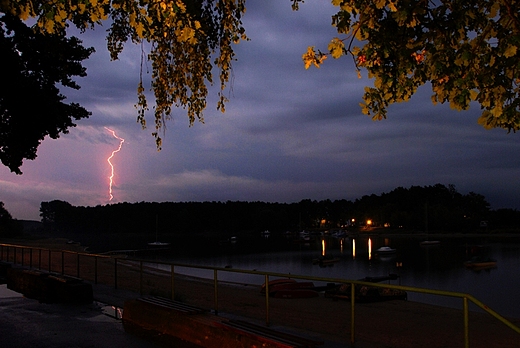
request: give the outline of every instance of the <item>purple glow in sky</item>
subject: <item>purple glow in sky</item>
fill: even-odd
[[[411,101],[390,107],[387,120],[376,122],[362,114],[359,106],[365,85],[372,83],[365,76],[360,80],[351,61],[327,59],[321,68],[305,70],[301,57],[309,45],[325,50],[330,39],[337,35],[330,23],[334,8],[326,1],[305,2],[297,12],[291,11],[290,0],[247,1],[247,12],[243,20],[250,41],[235,45],[238,61],[234,63],[232,87],[225,115],[216,110],[216,91],[210,96],[205,114],[205,124],[198,123],[189,128],[185,110],[177,109],[163,136],[163,151],[157,152],[151,128],[143,130],[137,122],[136,101],[141,49],[128,43],[119,61],[111,62],[106,47],[104,27],[78,35],[86,46],[95,46],[96,51],[86,63],[88,76],[77,81],[83,87],[78,91],[63,91],[70,101],[78,102],[92,112],[92,116],[56,140],[44,139],[35,161],[26,161],[21,168],[24,174],[19,176],[0,166],[0,199],[14,218],[39,220],[39,209],[41,201],[64,200],[74,205],[91,206],[121,202],[206,201],[242,200],[247,201],[295,202],[305,199],[355,199],[367,194],[387,192],[399,186],[452,184],[463,194],[473,191],[484,195],[494,208],[520,208],[520,135],[497,129],[487,131],[476,123],[481,110],[475,103],[469,111],[457,112],[444,105],[431,105],[429,86],[422,87]],[[104,127],[115,130],[118,136],[125,139],[124,146],[112,160],[116,168],[113,189],[114,200],[110,201],[107,192],[110,169],[106,161],[117,144]],[[147,120],[153,128],[153,119]]]

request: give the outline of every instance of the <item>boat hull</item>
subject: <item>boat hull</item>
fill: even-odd
[[[274,287],[278,285],[287,284],[292,284],[296,283],[296,280],[292,279],[284,278],[283,279],[279,279],[273,280],[268,283],[269,285],[269,291],[270,293],[273,291],[272,287]],[[265,282],[261,287],[261,293],[265,294],[266,288]]]
[[[396,253],[396,249],[394,249],[387,247],[382,247],[378,249],[377,248],[376,252],[381,255],[389,255],[394,254]]]
[[[293,279],[278,279],[269,282],[269,286],[268,289],[270,297],[279,298],[306,298],[317,297],[319,294],[313,282],[298,282]],[[265,295],[266,287],[264,283],[261,288],[261,293]]]
[[[464,263],[464,266],[469,269],[476,270],[480,270],[489,269],[497,267],[497,262],[494,260],[489,260],[487,261],[468,261]]]
[[[440,245],[440,241],[434,240],[428,240],[420,242],[420,245],[423,246],[433,246]]]

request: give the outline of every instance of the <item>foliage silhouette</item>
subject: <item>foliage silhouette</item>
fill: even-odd
[[[76,126],[72,121],[89,117],[90,113],[77,103],[66,104],[64,95],[60,94],[59,85],[75,89],[81,88],[73,81],[72,76],[86,76],[85,68],[80,63],[89,57],[93,49],[84,48],[76,37],[66,38],[60,35],[46,35],[34,31],[28,27],[17,17],[5,14],[0,17],[0,50],[3,62],[0,66],[2,81],[0,85],[0,161],[14,173],[22,174],[20,168],[24,159],[34,160],[37,156],[37,148],[46,136],[56,139],[62,133],[67,134],[69,128]]]

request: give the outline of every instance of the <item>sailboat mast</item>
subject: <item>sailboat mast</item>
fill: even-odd
[[[158,242],[158,214],[156,214],[156,242]]]
[[[427,235],[428,233],[428,202],[426,202],[425,205],[425,220],[424,218],[425,226],[425,231]]]

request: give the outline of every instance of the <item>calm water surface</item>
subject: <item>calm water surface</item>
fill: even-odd
[[[417,287],[469,293],[502,315],[508,317],[520,318],[520,297],[517,293],[520,289],[520,239],[461,238],[435,238],[441,242],[438,246],[425,247],[420,245],[420,239],[412,238],[396,238],[370,237],[371,251],[369,253],[369,237],[339,239],[330,237],[319,237],[314,243],[301,244],[292,251],[243,255],[239,254],[202,258],[175,258],[167,261],[197,265],[221,267],[231,267],[235,269],[253,270],[322,277],[348,279],[359,279],[369,276],[380,276],[395,273],[400,274],[400,279],[391,283]],[[413,293],[408,293],[409,300],[458,308],[462,308],[462,299]],[[495,258],[498,266],[492,269],[477,271],[466,269],[463,262],[476,254]],[[219,280],[233,281],[261,285],[264,279],[262,276],[250,275],[228,272],[219,272]],[[325,253],[341,259],[330,267],[319,267],[311,262],[323,252],[322,239],[325,243]],[[178,267],[175,272],[209,278],[213,278],[213,272],[199,269],[182,269]],[[380,257],[375,250],[382,246],[389,246],[396,249],[396,255]],[[471,303],[470,310],[478,310]],[[241,247],[238,240],[235,248]]]

